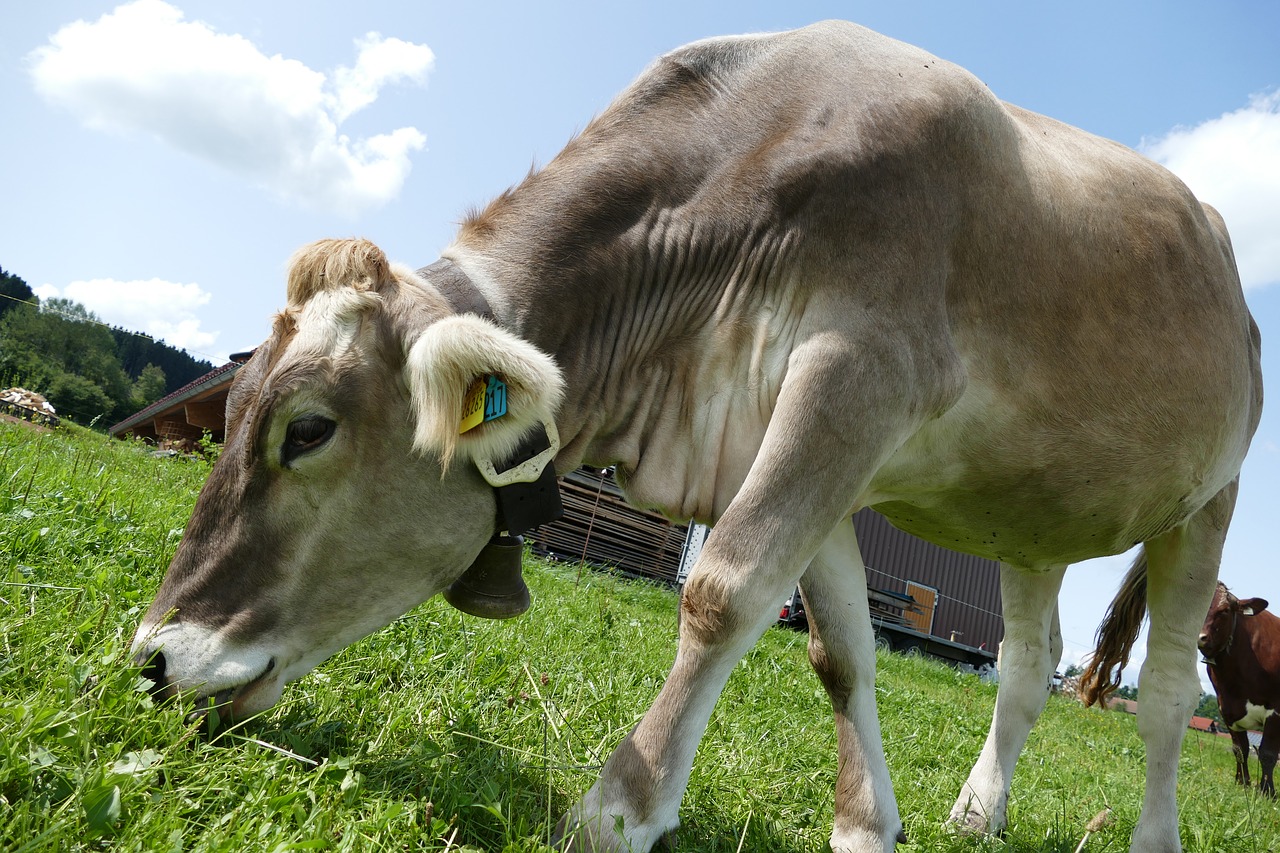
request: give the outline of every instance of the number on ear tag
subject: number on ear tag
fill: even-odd
[[[507,389],[505,383],[495,375],[475,379],[469,389],[463,403],[463,415],[459,428],[459,434],[465,433],[485,422],[497,419],[507,413]]]

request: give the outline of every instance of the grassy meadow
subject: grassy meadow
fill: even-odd
[[[209,740],[175,708],[155,708],[127,654],[132,632],[163,574],[208,468],[205,462],[151,458],[144,449],[69,426],[51,433],[0,422],[0,851],[541,851],[558,815],[588,787],[603,760],[654,697],[674,655],[676,603],[673,591],[575,567],[531,561],[527,574],[536,601],[529,614],[505,624],[465,617],[437,598],[338,656],[287,689],[281,705],[262,717]],[[984,739],[996,688],[927,660],[882,655],[877,683],[882,729],[911,851],[1075,851],[1092,816],[1109,806],[1115,820],[1086,841],[1085,851],[1124,851],[1140,807],[1143,749],[1133,718],[1054,697],[1023,754],[1010,805],[1011,830],[1001,839],[957,838],[941,825]],[[673,847],[683,851],[824,851],[832,817],[835,745],[827,699],[807,665],[803,633],[772,629],[735,670],[698,755]],[[1183,749],[1180,789],[1184,845],[1197,853],[1280,852],[1280,806],[1232,784],[1233,764],[1227,740],[1191,732]]]

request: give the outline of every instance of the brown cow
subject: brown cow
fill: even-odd
[[[1004,827],[1013,766],[1048,696],[1061,648],[1056,595],[1068,563],[1146,544],[1136,568],[1154,629],[1142,675],[1146,786],[1132,851],[1179,851],[1176,781],[1180,745],[1200,690],[1193,657],[1200,615],[1209,604],[1241,466],[1261,412],[1260,337],[1245,304],[1223,220],[1166,170],[1124,147],[1001,102],[974,76],[919,49],[838,21],[786,33],[705,40],[664,55],[543,169],[466,221],[441,261],[415,275],[364,241],[326,241],[301,250],[289,269],[288,305],[231,390],[227,441],[133,648],[162,689],[224,698],[236,716],[269,708],[289,680],[438,592],[469,611],[506,616],[523,606],[518,584],[496,585],[486,543],[535,517],[513,480],[546,481],[546,471],[614,463],[631,501],[716,524],[685,585],[676,662],[655,701],[560,827],[560,843],[576,850],[645,851],[675,825],[697,747],[726,679],[799,581],[811,625],[809,656],[833,704],[839,743],[832,848],[843,853],[889,852],[904,835],[876,721],[874,639],[852,513],[872,505],[907,532],[1004,563],[1001,686],[989,737],[950,814],[964,828],[994,832]]]
[[[1275,798],[1273,773],[1280,747],[1280,628],[1280,619],[1267,610],[1268,602],[1262,598],[1238,599],[1220,581],[1199,637],[1198,645],[1217,696],[1223,720],[1230,730],[1236,758],[1236,781],[1247,787],[1250,783],[1248,764],[1250,746],[1247,734],[1252,730],[1262,730],[1262,739],[1258,752],[1261,766],[1259,792]]]

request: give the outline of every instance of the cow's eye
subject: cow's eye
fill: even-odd
[[[336,424],[330,419],[319,417],[306,417],[291,422],[287,429],[283,450],[284,462],[289,462],[301,455],[319,448],[332,437]]]

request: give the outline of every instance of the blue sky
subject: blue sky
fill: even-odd
[[[40,294],[73,297],[110,322],[142,330],[215,361],[261,342],[283,297],[283,264],[297,246],[322,236],[367,235],[396,259],[417,266],[435,260],[461,217],[548,159],[656,56],[685,42],[710,35],[782,29],[833,17],[854,20],[969,68],[1002,98],[1136,148],[1171,167],[1228,219],[1251,306],[1264,336],[1264,370],[1280,376],[1272,340],[1280,339],[1280,6],[1268,1],[1078,3],[808,2],[489,3],[142,0],[135,2],[6,3],[0,9],[0,98],[7,132],[0,134],[0,266],[25,278]],[[1239,593],[1280,599],[1273,546],[1280,464],[1280,417],[1271,406],[1254,441],[1223,566],[1223,579]],[[1125,564],[1113,557],[1078,566],[1067,574],[1062,609],[1067,661],[1084,655]]]

